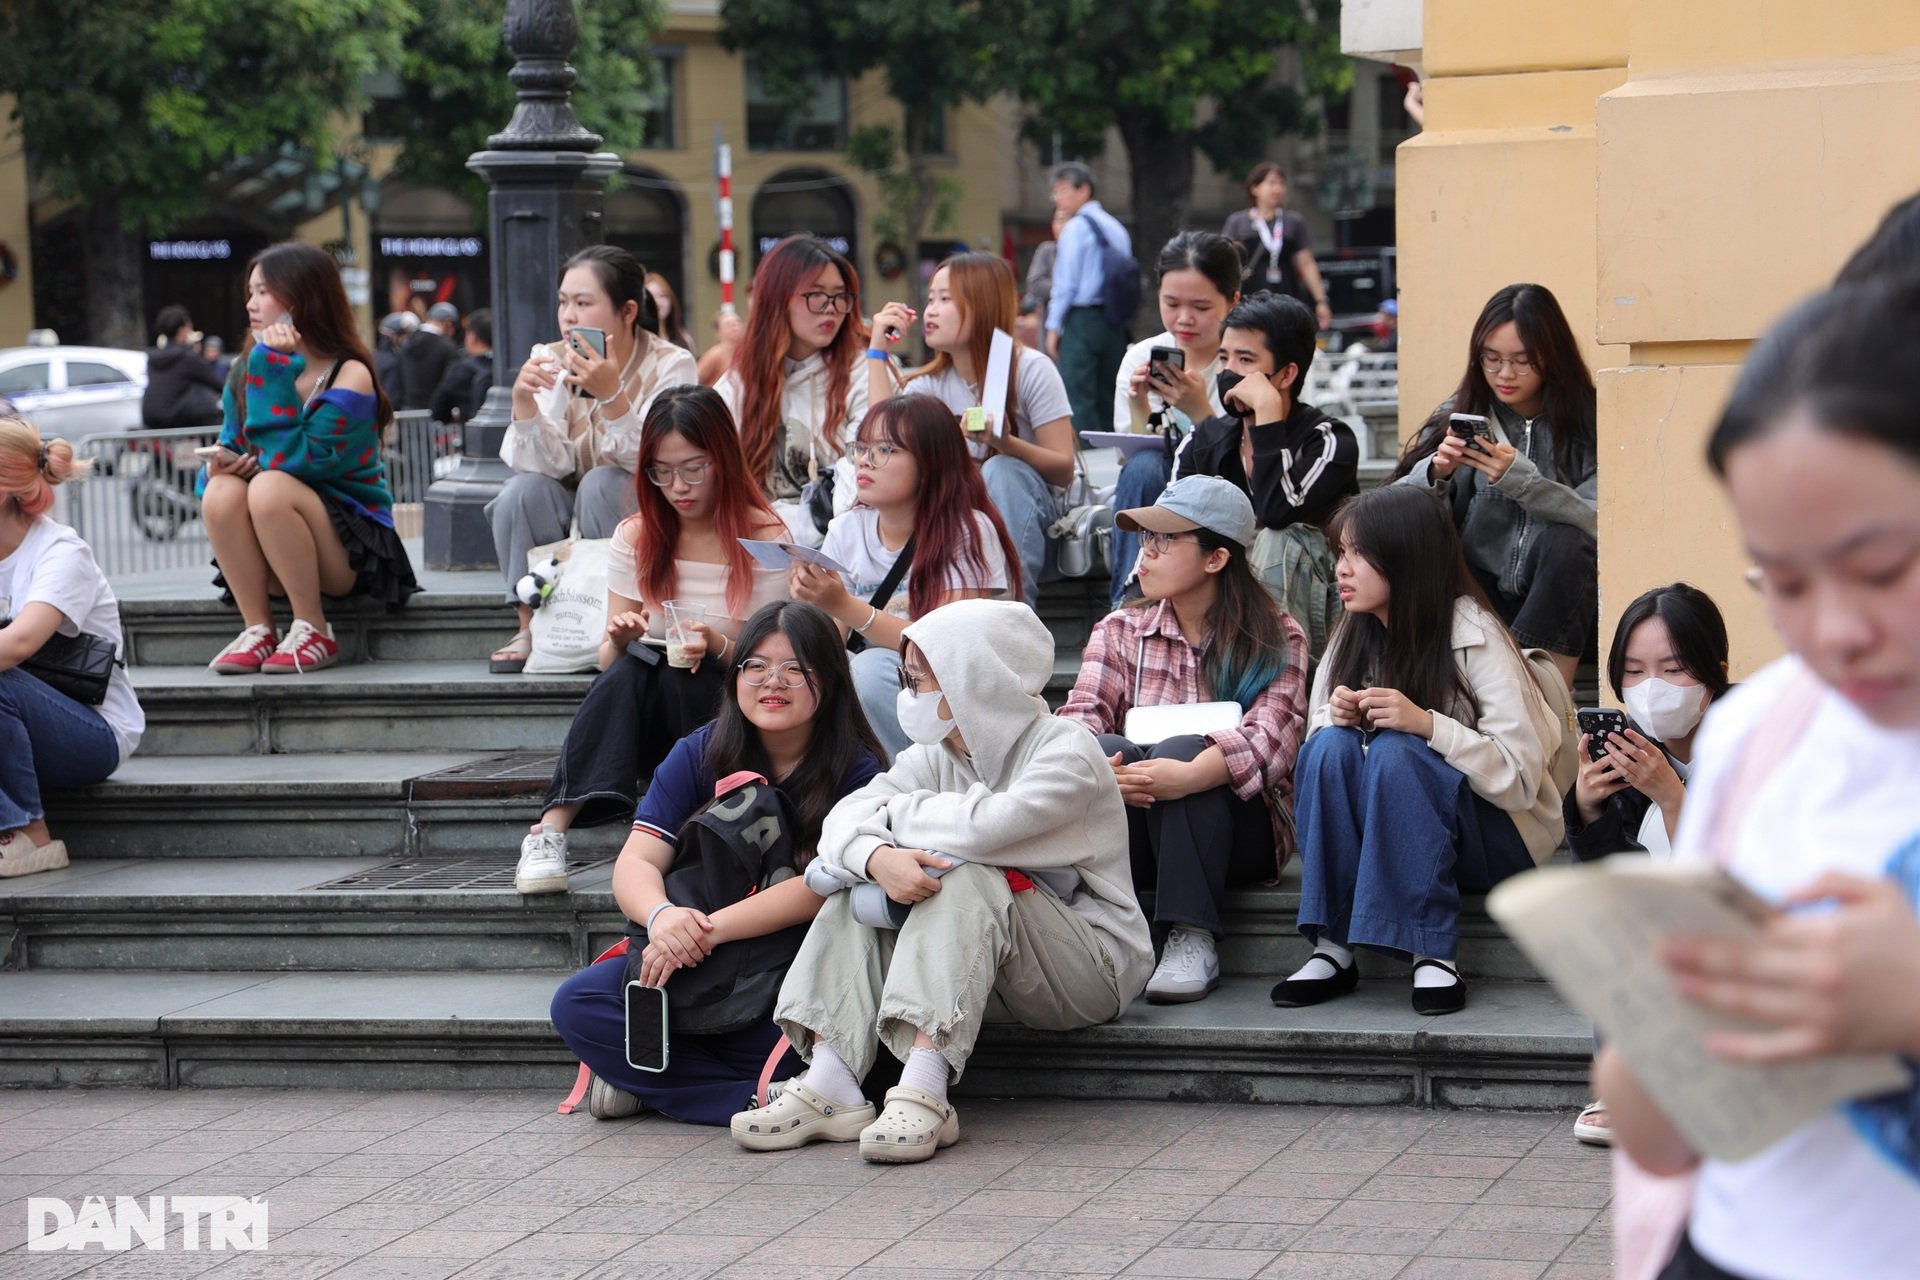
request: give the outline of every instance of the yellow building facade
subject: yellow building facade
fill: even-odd
[[[1427,129],[1397,151],[1402,436],[1410,434],[1462,376],[1473,318],[1493,290],[1519,280],[1547,285],[1563,304],[1598,382],[1599,518],[1602,648],[1625,604],[1647,587],[1686,579],[1710,593],[1728,616],[1736,679],[1778,654],[1779,642],[1741,576],[1747,563],[1721,489],[1704,462],[1704,445],[1750,345],[1787,308],[1824,285],[1891,204],[1920,186],[1920,6],[1909,0],[1838,0],[1822,5],[1760,5],[1734,0],[1562,0],[1519,8],[1486,0],[1346,0],[1342,37],[1349,53],[1415,65],[1426,80]]]
[[[21,345],[33,324],[33,309],[30,242],[31,228],[25,141],[11,119],[15,100],[0,94],[0,245],[6,250],[0,257],[0,348]]]

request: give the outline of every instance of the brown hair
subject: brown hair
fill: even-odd
[[[317,247],[299,241],[283,241],[256,254],[248,264],[245,279],[250,282],[254,270],[258,268],[268,289],[287,307],[303,343],[315,353],[342,363],[356,360],[367,370],[377,403],[375,425],[383,428],[392,418],[393,408],[379,381],[372,356],[357,331],[339,270],[333,259]],[[250,333],[233,363],[228,385],[234,394],[241,420],[245,421],[245,371],[254,341]]]
[[[1249,171],[1243,187],[1250,199],[1254,189],[1269,176],[1276,175],[1284,182],[1289,181],[1286,172],[1278,163],[1270,161],[1257,162]]]
[[[985,253],[967,252],[948,256],[934,271],[947,270],[949,289],[970,325],[968,347],[976,377],[984,379],[989,362],[992,334],[997,328],[1013,335],[1018,315],[1018,297],[1012,270],[1003,258]],[[1010,424],[1017,412],[1017,367],[1022,354],[1019,342],[1014,344],[1013,362],[1009,368],[1006,416]],[[929,364],[907,374],[905,382],[942,373],[954,365],[947,352],[938,352]]]

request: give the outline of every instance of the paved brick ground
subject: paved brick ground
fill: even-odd
[[[722,1132],[649,1118],[611,1123],[553,1113],[554,1096],[522,1092],[401,1094],[238,1089],[233,1092],[0,1092],[0,1277],[15,1280],[84,1276],[409,1280],[699,1280],[734,1276],[765,1280],[956,1280],[1077,1275],[1328,1280],[1601,1280],[1609,1275],[1607,1158],[1572,1141],[1569,1115],[1135,1103],[965,1102],[962,1142],[925,1166],[867,1166],[846,1146],[751,1156]],[[267,1253],[184,1252],[176,1230],[164,1252],[27,1253],[26,1197],[159,1194],[265,1194],[272,1219]]]

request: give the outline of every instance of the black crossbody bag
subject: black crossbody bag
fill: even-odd
[[[898,556],[868,602],[877,611],[882,605],[888,603],[911,567],[911,561],[917,535],[917,530],[902,548]],[[863,635],[856,631],[850,631],[847,643],[849,652],[858,654],[869,646]]]
[[[56,633],[32,656],[20,663],[21,668],[58,692],[87,706],[99,706],[106,697],[113,669],[121,664],[115,643],[107,638],[86,633],[70,636]]]

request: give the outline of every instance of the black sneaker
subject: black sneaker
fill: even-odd
[[[1335,966],[1335,972],[1327,977],[1306,979],[1290,978],[1281,981],[1272,988],[1270,998],[1273,1005],[1284,1008],[1307,1007],[1353,991],[1358,987],[1357,959],[1343,967]],[[1321,954],[1319,958],[1335,964],[1331,957]]]

